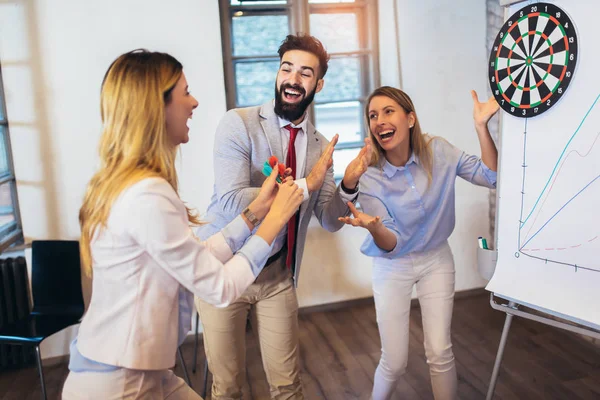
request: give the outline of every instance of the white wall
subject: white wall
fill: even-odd
[[[182,61],[192,92],[200,102],[191,125],[191,141],[183,147],[180,175],[182,197],[190,204],[205,211],[212,191],[212,157],[213,133],[226,108],[223,78],[218,6],[215,0],[174,0],[167,3],[160,0],[101,0],[92,1],[64,0],[0,0],[0,52],[25,236],[35,239],[75,239],[79,234],[77,215],[85,188],[98,163],[97,146],[100,133],[99,96],[101,80],[110,62],[123,52],[140,47],[169,52]],[[471,120],[470,87],[485,93],[485,3],[473,0],[457,11],[434,0],[398,1],[400,15],[401,75],[404,89],[413,97],[423,125],[429,132],[441,135],[465,150],[478,153],[477,143]],[[326,232],[313,220],[309,230],[298,294],[301,307],[371,296],[371,260],[358,252],[365,233],[348,227],[335,234]],[[457,291],[481,286],[485,283],[478,278],[475,262],[476,236],[488,234],[486,191],[458,182],[457,229],[451,240],[457,264]],[[380,0],[380,26],[382,83],[398,86],[400,82],[397,65],[392,0]],[[49,338],[42,350],[46,358],[67,353],[72,331]]]
[[[212,181],[212,158],[213,134],[219,119],[226,111],[221,51],[218,3],[212,0],[127,0],[78,1],[74,0],[2,1],[0,5],[0,53],[22,217],[25,236],[34,239],[75,239],[79,237],[78,214],[85,188],[98,163],[97,146],[101,130],[99,99],[101,81],[108,66],[121,53],[140,47],[169,52],[182,62],[192,92],[200,102],[191,125],[191,140],[182,151],[182,160],[179,165],[182,197],[192,205],[205,209],[209,203]],[[47,358],[65,353],[72,332],[56,335],[43,344],[43,353]]]
[[[478,0],[462,0],[458,8],[455,3],[436,0],[379,0],[379,28],[381,84],[400,87],[410,95],[414,102],[423,128],[427,132],[444,137],[460,148],[472,154],[481,154],[472,120],[472,103],[469,91],[474,88],[483,100],[486,94],[487,52],[485,47],[486,21],[485,2]],[[309,231],[298,292],[301,307],[371,296],[371,261],[358,251],[365,233],[347,226],[334,235],[319,228],[314,220]],[[473,186],[459,179],[457,183],[456,229],[450,239],[456,262],[456,287],[457,291],[483,287],[486,282],[478,274],[476,262],[477,236],[490,236],[487,189]],[[399,23],[397,35],[395,27],[396,17]]]

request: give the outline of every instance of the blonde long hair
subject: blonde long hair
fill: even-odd
[[[429,185],[432,180],[433,158],[431,146],[432,137],[422,132],[413,102],[407,94],[399,89],[388,86],[383,86],[374,90],[369,96],[366,102],[365,110],[366,126],[367,126],[373,142],[373,151],[370,166],[380,165],[380,160],[385,157],[385,152],[379,144],[373,132],[371,131],[369,121],[369,106],[371,101],[374,97],[381,96],[388,97],[399,105],[408,115],[411,111],[414,115],[415,121],[413,126],[410,130],[410,147],[414,155],[418,158],[421,165],[427,174]]]
[[[177,193],[178,185],[175,164],[177,146],[172,145],[167,137],[165,105],[171,100],[171,92],[182,75],[183,65],[173,57],[167,54],[138,49],[121,55],[110,66],[104,78],[101,93],[101,114],[103,129],[99,147],[101,166],[89,182],[79,216],[81,231],[81,250],[82,266],[87,275],[91,275],[92,267],[92,257],[90,243],[99,228],[105,228],[113,203],[124,190],[140,180],[150,177],[159,177],[165,179]],[[188,219],[193,225],[199,222],[194,212],[188,208]]]

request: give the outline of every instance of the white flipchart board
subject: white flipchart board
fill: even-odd
[[[576,27],[578,40],[578,60],[576,69],[567,91],[551,109],[538,117],[523,119],[504,113],[502,119],[501,152],[498,188],[498,226],[497,237],[498,261],[494,275],[486,288],[499,296],[596,329],[600,329],[600,36],[600,0],[545,0],[565,10]],[[535,5],[537,1],[525,1],[509,6],[508,16],[527,5]]]

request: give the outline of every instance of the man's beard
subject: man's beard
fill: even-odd
[[[297,103],[291,104],[288,103],[283,100],[283,93],[285,89],[291,89],[300,92],[303,96],[306,92],[302,86],[298,85],[283,84],[278,92],[275,86],[275,103],[274,112],[280,117],[290,122],[297,120],[303,116],[306,110],[313,100],[316,93],[316,87],[301,101]]]

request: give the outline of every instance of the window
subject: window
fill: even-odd
[[[7,247],[18,242],[22,242],[23,238],[21,223],[18,205],[16,186],[11,150],[9,132],[9,128],[6,113],[4,91],[2,83],[1,65],[0,68],[0,252],[4,251]]]
[[[366,130],[363,112],[366,97],[379,83],[379,73],[377,51],[376,0],[220,0],[223,50],[228,109],[262,104],[274,96],[275,79],[279,66],[278,47],[287,34],[299,32],[309,33],[322,41],[331,57],[323,89],[315,98],[310,114],[313,123],[320,132],[330,139],[338,132],[340,137],[334,156],[334,169],[337,180],[342,177],[347,165],[356,155],[362,146]]]

